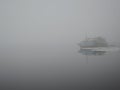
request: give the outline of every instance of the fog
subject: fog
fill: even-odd
[[[119,44],[120,32],[120,1],[118,0],[0,0],[0,75],[0,86],[1,90],[22,90],[26,89],[30,90],[54,90],[52,89],[59,90],[119,90],[120,88],[119,81],[120,83],[120,53],[111,53],[106,55],[100,56],[88,56],[88,63],[86,63],[86,57],[78,52],[80,48],[77,44],[82,40],[84,40],[85,36],[89,37],[93,37],[100,36],[106,38],[108,42],[116,43]]]

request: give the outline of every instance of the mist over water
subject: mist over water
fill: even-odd
[[[120,71],[119,70],[120,66],[119,65],[120,63],[119,59],[120,57],[120,53],[115,53],[109,54],[102,56],[88,56],[88,63],[86,63],[86,56],[82,55],[81,54],[77,52],[78,47],[75,45],[74,46],[70,45],[66,46],[67,45],[57,45],[57,48],[53,45],[49,46],[48,45],[44,46],[40,45],[35,47],[30,46],[14,47],[1,49],[0,64],[1,69],[0,67],[1,77],[0,75],[1,81],[1,88],[10,89],[33,89],[73,89],[83,89],[87,90],[92,89],[101,89],[105,88],[110,89],[115,89],[119,88]]]
[[[0,0],[0,20],[1,18],[0,25],[0,86],[1,90],[27,90],[25,89],[32,90],[120,90],[120,52],[113,52],[100,56],[88,56],[88,63],[86,63],[86,56],[79,53],[79,48],[78,43],[85,38],[87,32],[88,37],[92,37],[99,36],[105,37],[109,42],[116,42],[119,47],[119,39],[120,30],[119,32],[120,27],[119,23],[120,13],[119,14],[120,2],[117,0],[108,0],[104,1],[100,0],[45,0],[47,1],[41,0],[10,0],[12,1],[6,0],[7,1]]]

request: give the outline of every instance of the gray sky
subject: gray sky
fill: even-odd
[[[119,13],[120,7],[120,1],[118,0],[0,0],[0,29],[0,41],[3,45],[6,44],[17,44],[38,43],[48,43],[46,44],[53,43],[77,43],[82,39],[85,37],[85,33],[87,33],[88,37],[102,36],[107,38],[109,40],[114,41],[118,41],[119,36],[120,32],[120,11]]]

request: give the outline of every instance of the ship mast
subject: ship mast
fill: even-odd
[[[88,55],[86,53],[85,57],[86,55],[86,64],[88,64]],[[86,32],[85,36],[85,40],[88,41],[88,37]]]
[[[88,41],[87,32],[85,35],[85,40]]]

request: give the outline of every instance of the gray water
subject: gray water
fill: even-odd
[[[86,63],[86,56],[83,55],[79,53],[78,54],[79,46],[73,44],[69,45],[61,44],[63,45],[39,45],[34,47],[29,45],[30,46],[22,46],[1,48],[0,55],[0,81],[1,87],[5,90],[16,90],[20,89],[25,90],[23,89],[45,90],[74,90],[117,90],[120,88],[119,84],[120,80],[120,53],[112,53],[101,56],[88,56],[88,63]]]

